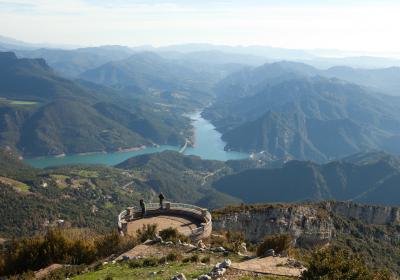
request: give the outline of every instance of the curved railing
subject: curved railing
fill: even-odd
[[[163,211],[159,213],[164,213],[180,211],[195,216],[203,221],[200,226],[195,229],[191,230],[191,235],[192,239],[201,239],[202,236],[211,233],[212,225],[212,220],[210,212],[206,209],[193,205],[181,203],[164,202],[165,209],[160,209],[160,205],[157,203],[146,203],[146,211],[152,213],[150,212]],[[141,217],[141,212],[138,207],[132,206],[134,207],[129,207],[121,212],[118,216],[118,226],[119,230],[123,231],[123,225],[130,221],[137,219]],[[128,216],[128,211],[131,212]]]

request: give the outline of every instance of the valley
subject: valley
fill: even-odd
[[[194,143],[189,146],[184,150],[183,154],[188,155],[196,155],[204,159],[217,160],[224,161],[238,159],[245,159],[249,157],[249,154],[224,150],[225,144],[221,139],[221,135],[210,122],[203,118],[199,112],[186,115],[191,119],[191,123],[193,127],[193,134],[192,138]],[[29,159],[25,159],[25,162],[37,168],[43,168],[52,166],[56,166],[76,164],[102,164],[110,166],[118,164],[131,157],[147,154],[163,152],[167,150],[172,151],[179,151],[181,147],[177,146],[160,145],[162,146],[150,147],[140,147],[131,151],[124,151],[103,153],[76,155],[66,155],[59,157],[42,157]]]
[[[202,280],[211,279],[392,280],[400,275],[399,243],[400,189],[400,71],[398,59],[374,57],[355,57],[331,58],[317,55],[324,50],[301,50],[253,46],[229,46],[202,44],[187,44],[155,47],[146,45],[133,47],[110,45],[68,48],[36,47],[0,37],[0,277],[56,279],[186,279],[177,272]],[[191,211],[182,212],[183,204],[189,209],[196,209],[197,221],[189,219]],[[125,231],[121,221],[132,221]],[[198,229],[208,233],[196,238]],[[321,278],[327,270],[332,277]]]

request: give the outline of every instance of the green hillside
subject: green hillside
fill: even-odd
[[[162,191],[168,200],[175,202],[190,203],[210,208],[215,208],[230,204],[238,204],[241,200],[215,190],[209,186],[214,179],[241,169],[236,163],[232,169],[229,162],[206,161],[194,156],[186,156],[173,152],[138,156],[120,164],[116,168],[92,165],[85,165],[69,166],[46,169],[36,169],[24,164],[9,150],[0,150],[0,198],[2,206],[0,210],[0,237],[5,237],[31,235],[55,226],[61,221],[67,227],[87,227],[99,232],[115,229],[116,225],[116,218],[119,212],[129,206],[138,206],[139,199],[143,198],[147,201],[157,201],[158,193]],[[21,192],[21,185],[26,188]]]
[[[330,162],[326,164],[317,164],[312,162],[290,161],[280,168],[266,169],[250,169],[221,178],[213,184],[217,190],[242,199],[247,203],[272,202],[289,202],[313,200],[326,200],[332,199],[340,201],[356,201],[371,204],[396,205],[400,203],[398,198],[400,178],[399,158],[382,153],[374,153],[354,156],[351,161],[344,160]],[[356,161],[355,157],[363,160]]]
[[[234,172],[228,163],[218,161],[202,160],[196,156],[185,156],[179,153],[170,151],[166,151],[161,153],[134,157],[116,166],[118,168],[126,169],[134,172],[138,172],[143,176],[142,187],[146,189],[151,189],[154,193],[155,198],[159,192],[163,192],[167,198],[173,201],[181,201],[209,208],[219,207],[219,205],[236,204],[241,202],[241,198],[236,198],[217,191],[209,186],[212,181],[225,175]]]
[[[189,118],[182,116],[182,110],[173,110],[161,104],[156,104],[131,96],[126,96],[122,93],[99,85],[94,85],[87,82],[76,82],[60,77],[41,59],[19,59],[12,53],[0,53],[0,146],[8,146],[26,156],[57,155],[67,153],[75,153],[113,151],[145,145],[162,144],[181,145],[190,134]]]

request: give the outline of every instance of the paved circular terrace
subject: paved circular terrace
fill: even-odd
[[[176,228],[179,232],[185,235],[191,235],[192,231],[199,227],[202,223],[197,219],[191,219],[186,217],[182,217],[169,215],[159,215],[157,216],[141,218],[131,221],[127,223],[127,234],[131,234],[131,235],[135,234],[137,230],[142,228],[144,224],[145,225],[157,224],[157,228],[159,231],[170,227]]]
[[[195,241],[207,237],[211,234],[212,228],[211,216],[207,209],[205,209],[195,206],[186,204],[165,202],[165,209],[160,209],[159,205],[155,203],[148,203],[146,209],[146,216],[142,219],[139,209],[135,207],[129,207],[118,215],[118,226],[122,233],[132,235],[136,234],[137,230],[143,228],[143,225],[157,224],[158,231],[164,229],[171,227],[176,228],[180,233],[189,237]]]

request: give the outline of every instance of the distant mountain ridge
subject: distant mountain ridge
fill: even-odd
[[[330,200],[362,202],[367,204],[396,205],[400,203],[399,195],[400,191],[400,158],[383,153],[360,153],[344,160],[330,162],[326,164],[317,164],[313,162],[291,161],[279,168],[271,169],[251,169],[221,178],[213,184],[216,189],[233,196],[242,198],[247,203],[274,202],[285,202]]]
[[[226,149],[255,152],[264,151],[272,157],[279,158],[289,156],[299,159],[308,159],[320,161],[324,161],[371,149],[382,149],[395,153],[400,153],[400,149],[396,143],[400,138],[400,98],[378,94],[367,88],[338,79],[312,75],[314,68],[307,65],[287,62],[266,65],[253,69],[246,69],[227,77],[216,86],[217,101],[204,111],[203,115],[214,123],[219,130],[223,132],[223,138],[227,143]]]
[[[93,47],[73,49],[63,49],[41,48],[31,50],[15,50],[17,56],[25,58],[42,58],[46,60],[52,68],[56,70],[60,74],[67,77],[74,78],[78,77],[83,72],[111,61],[123,59],[128,57],[135,52],[128,47],[116,46],[102,46],[98,47]]]
[[[336,66],[324,70],[316,68],[307,64],[297,62],[285,61],[278,61],[280,62],[269,63],[253,68],[247,68],[232,74],[221,81],[216,86],[216,90],[220,96],[224,91],[241,89],[243,91],[249,91],[256,92],[259,88],[268,83],[268,84],[288,79],[292,76],[302,76],[307,77],[320,76],[330,78],[337,78],[352,83],[367,87],[374,91],[396,96],[400,94],[400,67],[393,67],[374,69],[359,69],[346,66]],[[225,95],[223,97],[230,97]]]

